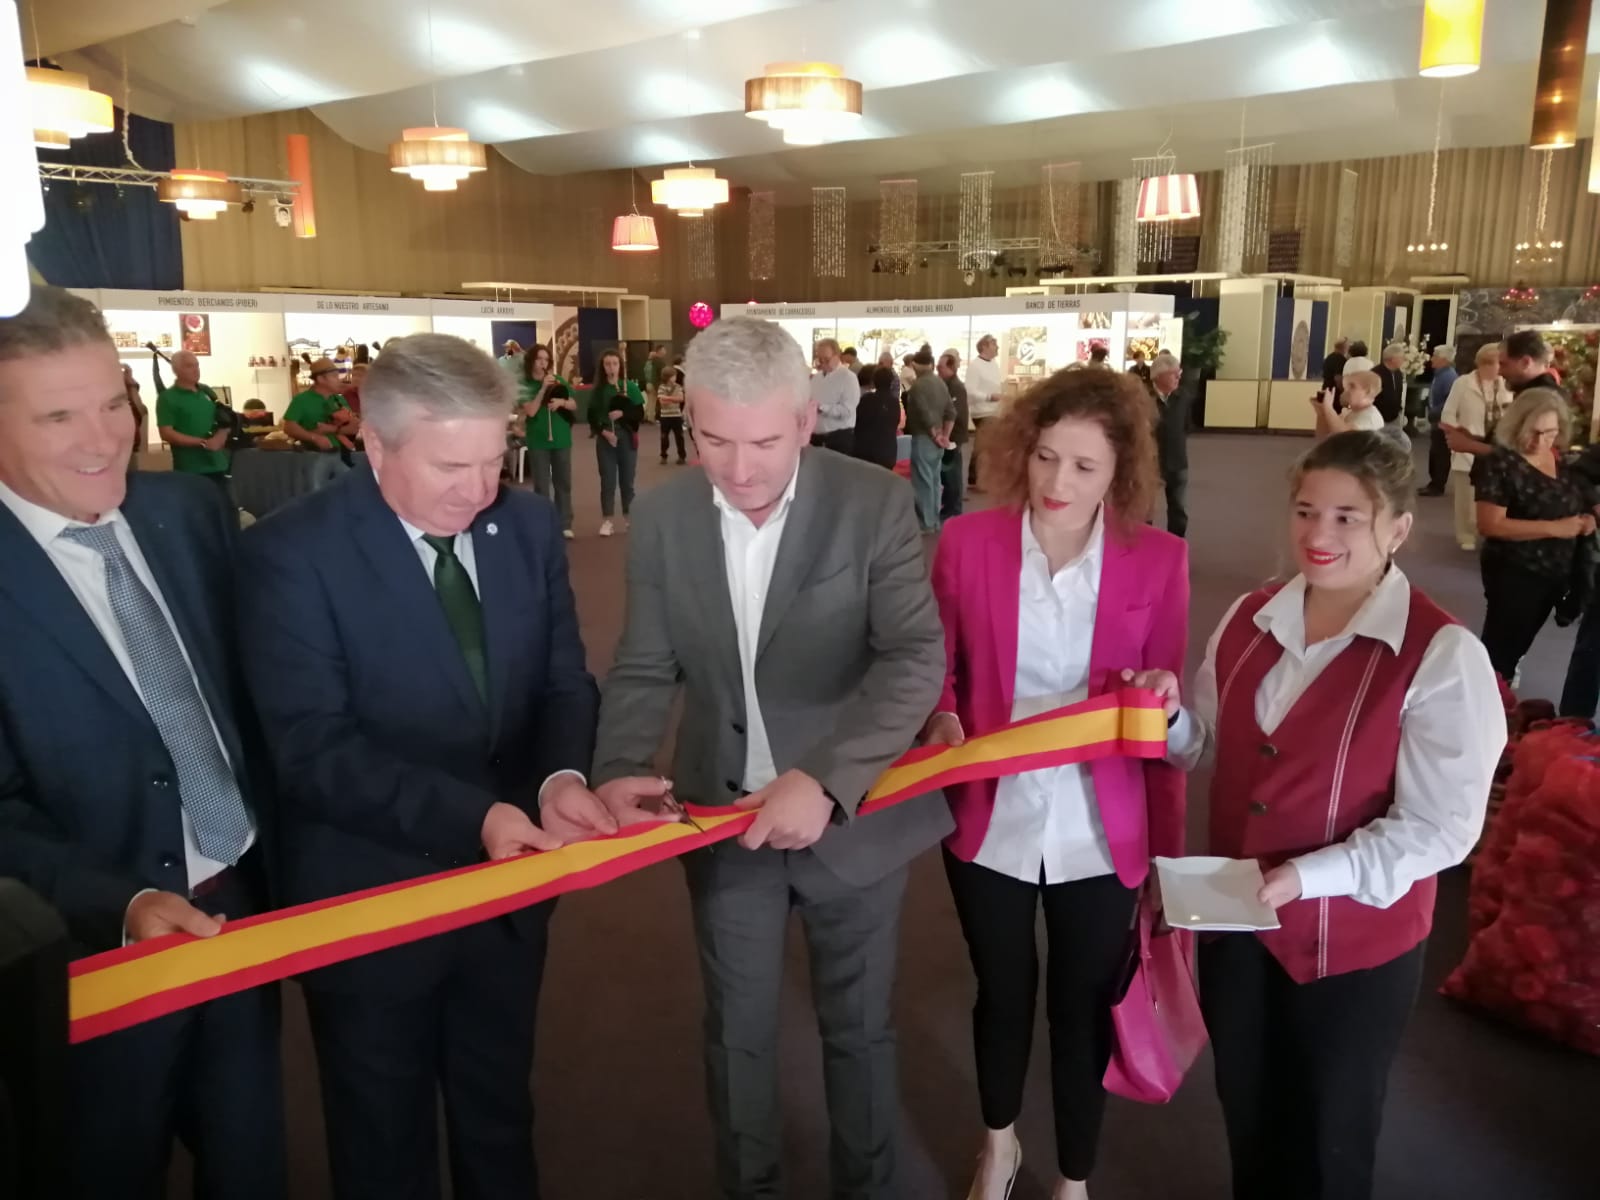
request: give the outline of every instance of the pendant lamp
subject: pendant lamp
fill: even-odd
[[[1485,0],[1425,0],[1419,62],[1419,75],[1430,77],[1449,77],[1475,73],[1480,67]]]
[[[660,249],[654,218],[633,212],[616,217],[613,224],[612,250],[622,252],[651,252]]]
[[[405,129],[401,140],[390,145],[389,154],[392,172],[407,175],[423,183],[426,191],[455,191],[460,181],[487,168],[485,145],[471,141],[465,129],[432,126]]]
[[[39,148],[58,149],[67,147],[72,139],[112,131],[115,126],[114,108],[111,96],[91,90],[87,77],[79,73],[43,67],[26,67],[27,100],[34,131],[34,145]]]
[[[157,199],[173,205],[192,220],[215,220],[230,204],[238,205],[243,203],[242,189],[223,172],[180,168],[172,171],[169,177],[160,181],[157,186]]]
[[[1196,178],[1192,173],[1151,176],[1141,181],[1135,219],[1140,222],[1162,222],[1193,219],[1201,216]]]
[[[1531,132],[1529,146],[1533,149],[1564,149],[1575,145],[1578,137],[1578,115],[1592,0],[1546,0]]]
[[[846,133],[862,116],[862,86],[859,81],[845,78],[841,67],[825,62],[781,62],[766,65],[762,76],[745,81],[746,116],[763,121],[783,133],[785,143],[793,145],[817,145]]]
[[[714,169],[691,167],[667,169],[661,179],[652,181],[652,198],[654,203],[673,209],[681,217],[702,217],[707,210],[729,200],[729,182],[717,176]]]

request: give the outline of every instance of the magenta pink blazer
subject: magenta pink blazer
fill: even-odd
[[[1017,665],[1022,513],[1008,506],[974,513],[946,522],[938,544],[932,577],[946,636],[947,673],[938,711],[957,712],[968,737],[1010,722]],[[1116,689],[1123,669],[1165,669],[1182,678],[1186,654],[1189,590],[1186,542],[1175,536],[1141,524],[1125,542],[1108,521],[1097,611],[1090,657],[1090,696]],[[1118,877],[1130,887],[1144,881],[1151,855],[1182,855],[1185,838],[1185,775],[1169,764],[1114,757],[1090,763],[1095,796]],[[945,790],[957,826],[945,843],[958,858],[970,861],[982,845],[994,807],[995,781],[954,785]]]

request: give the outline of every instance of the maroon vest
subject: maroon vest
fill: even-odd
[[[1262,682],[1284,653],[1276,639],[1256,625],[1254,618],[1278,589],[1274,586],[1246,597],[1220,637],[1216,659],[1218,694],[1216,767],[1211,789],[1210,853],[1259,860],[1265,871],[1293,857],[1340,842],[1361,827],[1383,816],[1392,807],[1404,696],[1435,633],[1455,621],[1413,587],[1404,640],[1398,655],[1381,641],[1359,636],[1337,655],[1291,708],[1270,738],[1263,733],[1255,717],[1255,697]],[[1294,901],[1277,910],[1283,928],[1258,935],[1289,975],[1299,983],[1385,964],[1419,944],[1430,932],[1436,889],[1434,878],[1418,881],[1389,908],[1375,908],[1346,896]]]

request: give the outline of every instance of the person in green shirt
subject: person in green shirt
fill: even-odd
[[[170,358],[176,382],[160,392],[156,406],[156,419],[160,437],[171,448],[174,470],[205,476],[226,487],[231,462],[224,447],[230,433],[227,426],[218,424],[215,399],[201,390],[199,361],[190,351],[179,351]]]
[[[624,527],[633,502],[639,427],[644,417],[644,400],[637,384],[625,378],[622,355],[617,351],[609,350],[602,355],[589,408],[589,423],[594,434],[601,487],[602,523],[599,530],[600,536],[611,536],[614,530],[612,518],[615,495],[620,486]]]
[[[353,443],[335,420],[335,412],[349,407],[340,391],[339,369],[331,360],[322,357],[311,365],[312,387],[293,397],[284,417],[284,432],[291,438],[315,450],[326,452],[338,452],[353,449]]]
[[[552,371],[552,357],[548,346],[537,344],[525,353],[519,407],[524,420],[525,443],[532,470],[534,491],[540,496],[554,500],[562,521],[564,538],[573,539],[573,512],[571,492],[571,464],[572,429],[578,404],[571,396],[567,382]]]

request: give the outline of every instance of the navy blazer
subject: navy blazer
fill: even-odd
[[[557,510],[541,497],[505,490],[470,526],[487,643],[488,703],[480,699],[422,561],[364,465],[263,520],[241,536],[239,597],[245,668],[280,779],[283,889],[290,904],[317,900],[481,861],[481,823],[494,802],[516,803],[537,820],[537,788],[554,771],[590,769],[599,693],[586,668]],[[306,985],[341,990],[426,988],[445,968],[449,946],[435,937],[312,973]],[[532,915],[524,911],[512,922],[525,931]]]
[[[121,945],[125,909],[138,890],[155,888],[188,895],[187,869],[175,767],[146,708],[95,625],[45,552],[5,506],[0,506],[0,844],[0,875],[15,876],[42,894],[63,913],[79,950],[92,953]],[[232,551],[238,525],[213,482],[180,473],[132,473],[122,509],[173,618],[258,828],[258,845],[268,846],[263,759],[233,648]]]

